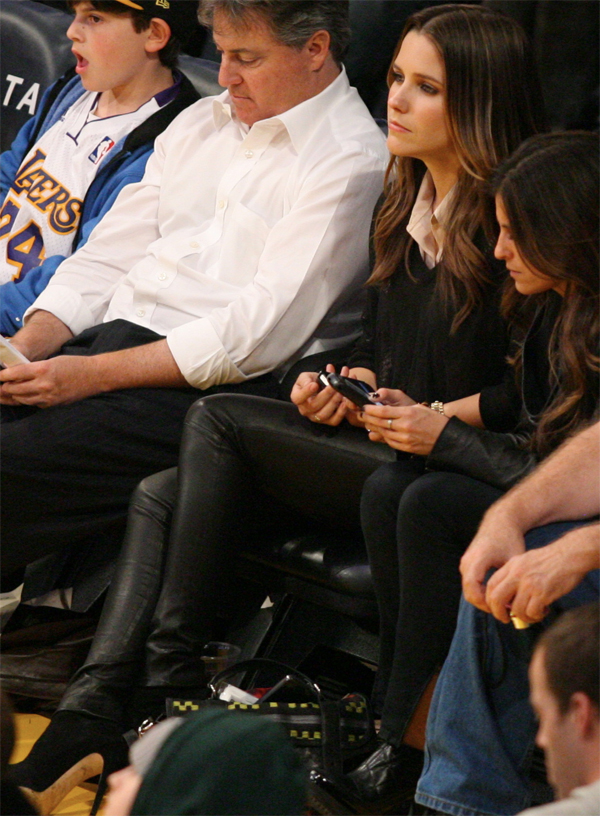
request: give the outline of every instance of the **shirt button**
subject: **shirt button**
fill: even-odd
[[[167,275],[164,273],[160,273],[158,276],[158,280],[163,281],[167,279]]]
[[[226,203],[225,200],[219,200],[217,205],[219,209],[223,209],[224,208]]]
[[[193,248],[197,248],[199,247],[199,243],[196,241],[191,241],[190,243],[190,247]]]
[[[145,310],[140,308],[136,310],[136,315],[139,317],[144,317],[146,313],[146,311]]]
[[[252,150],[246,150],[244,156],[248,159],[252,158],[254,154]]]

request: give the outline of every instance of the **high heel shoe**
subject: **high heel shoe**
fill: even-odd
[[[128,764],[128,747],[119,724],[72,711],[60,711],[53,717],[49,726],[35,744],[26,759],[10,766],[10,777],[21,789],[43,816],[48,816],[71,790],[83,782],[99,775],[98,789],[90,816],[95,816],[105,791],[107,776]]]

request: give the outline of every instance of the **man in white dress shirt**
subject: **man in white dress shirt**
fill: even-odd
[[[3,576],[52,550],[106,535],[121,535],[130,491],[143,476],[176,463],[180,430],[187,408],[208,388],[227,386],[262,394],[273,394],[273,372],[310,353],[329,350],[350,340],[357,328],[356,294],[366,275],[370,216],[381,189],[386,155],[384,139],[345,74],[341,61],[348,37],[348,3],[337,0],[202,0],[201,13],[212,23],[214,38],[221,55],[220,83],[228,90],[191,106],[157,139],[142,182],[127,187],[86,245],[61,265],[50,284],[26,314],[24,327],[13,339],[14,346],[33,362],[0,371],[0,400],[11,415],[3,428]]]

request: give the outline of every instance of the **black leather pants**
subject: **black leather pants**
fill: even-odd
[[[360,495],[365,478],[381,464],[394,456],[388,447],[368,442],[366,432],[346,426],[334,430],[302,419],[295,406],[278,401],[239,395],[215,395],[194,403],[186,418],[178,467],[145,479],[136,490],[130,508],[127,532],[121,556],[88,659],[67,690],[60,707],[115,719],[120,717],[119,705],[125,702],[133,686],[197,685],[202,675],[200,655],[204,643],[210,639],[215,610],[237,551],[256,535],[269,535],[269,529],[295,523],[298,510],[315,522],[342,530],[358,527]]]

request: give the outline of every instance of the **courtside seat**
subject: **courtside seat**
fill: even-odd
[[[300,579],[348,598],[348,604],[340,600],[334,605],[338,608],[346,607],[348,612],[359,617],[371,617],[375,614],[374,597],[369,564],[361,532],[338,534],[326,530],[278,540],[268,538],[260,542],[255,542],[243,552],[242,557],[248,564],[247,568],[242,567],[240,571],[252,574],[250,565],[274,570],[292,578]]]
[[[256,542],[244,550],[237,562],[237,573],[243,580],[260,586],[275,602],[270,616],[265,621],[263,609],[263,627],[254,641],[246,633],[237,641],[235,632],[231,638],[242,645],[245,653],[268,657],[302,669],[323,681],[323,674],[353,689],[352,671],[347,664],[348,656],[373,665],[378,663],[378,624],[377,609],[366,551],[360,530],[350,533],[338,534],[327,531],[310,533],[293,538]],[[327,670],[321,665],[323,650],[339,656],[333,660],[334,665],[341,659],[339,669]]]

